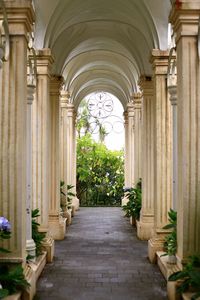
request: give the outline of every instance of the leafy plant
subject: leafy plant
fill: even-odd
[[[32,237],[35,243],[36,247],[36,256],[37,256],[41,255],[42,251],[42,241],[43,241],[45,237],[45,233],[42,233],[38,230],[40,225],[36,220],[36,218],[40,216],[39,211],[39,209],[34,209],[36,210],[32,210]]]
[[[72,200],[74,196],[75,198],[75,194],[71,191],[74,187],[73,185],[67,185],[67,208],[70,209],[71,209],[72,205]]]
[[[20,290],[24,290],[28,287],[30,286],[30,285],[25,278],[23,271],[23,268],[20,266],[16,266],[18,267],[11,268],[7,265],[1,265],[0,268],[0,280],[2,287],[2,289],[0,289],[0,298],[2,298],[6,296],[14,293]]]
[[[128,200],[127,204],[122,207],[122,208],[125,212],[125,216],[130,217],[132,216],[133,217],[138,220],[139,220],[141,208],[142,200],[142,187],[141,178],[140,181],[137,183],[135,188],[130,188],[128,191],[126,197],[127,195]]]
[[[9,295],[9,291],[7,289],[3,289],[1,285],[0,286],[0,299],[1,299]]]
[[[64,181],[60,181],[60,205],[63,212],[65,210],[67,206],[66,199],[66,193],[64,191],[65,186],[65,182]]]
[[[164,245],[164,249],[166,253],[162,255],[175,255],[177,251],[177,216],[177,212],[171,209],[170,210],[168,213],[168,218],[169,222],[165,227],[164,225],[163,229],[169,229],[173,230],[165,237]]]
[[[200,296],[200,255],[193,255],[188,258],[188,263],[184,266],[182,271],[180,271],[176,272],[169,276],[169,281],[174,281],[181,280],[180,286],[176,290],[180,293],[186,292],[192,288],[195,292],[191,299],[192,300],[198,299]]]
[[[65,182],[63,181],[61,181],[60,184],[61,203],[61,207],[63,211],[65,208],[70,209],[71,209],[72,205],[72,200],[75,195],[71,190],[75,187],[73,185],[69,185],[65,186]],[[65,197],[62,197],[63,196]]]
[[[12,268],[9,265],[5,264],[1,264],[0,267],[0,299],[1,299],[20,290],[22,290],[26,289],[29,285],[23,273],[23,269],[21,266],[17,266]],[[10,223],[6,218],[2,217],[0,217],[0,240],[2,241],[11,237],[11,227]],[[6,249],[1,247],[0,252],[5,253],[10,253],[10,251]]]

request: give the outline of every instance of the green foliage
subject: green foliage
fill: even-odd
[[[188,263],[184,266],[183,270],[172,274],[169,278],[168,280],[171,281],[181,280],[181,283],[177,290],[178,290],[179,294],[187,291],[192,288],[195,292],[191,299],[193,300],[198,299],[199,296],[200,298],[200,255],[194,255],[189,257]]]
[[[20,290],[23,290],[30,286],[29,285],[29,284],[25,278],[23,271],[23,268],[20,266],[15,267],[10,269],[8,265],[1,265],[0,268],[0,281],[3,288],[2,292],[2,294],[0,294],[0,298],[6,297],[4,296],[9,294],[9,295],[14,293]]]
[[[0,289],[0,299],[1,299],[9,295],[9,291],[6,289]]]
[[[63,181],[61,181],[60,184],[61,203],[61,206],[62,210],[67,209],[65,208],[70,209],[71,209],[72,205],[72,200],[74,196],[75,198],[75,194],[71,191],[74,187],[73,185],[69,185],[65,186],[65,182]]]
[[[127,217],[131,217],[131,216],[138,220],[139,220],[141,208],[142,200],[142,187],[141,178],[140,181],[137,183],[135,188],[130,188],[129,192],[128,190],[126,197],[127,195],[128,200],[127,204],[122,207],[122,208],[125,212],[125,216]]]
[[[175,255],[177,251],[177,229],[176,231],[177,225],[177,212],[171,209],[170,210],[168,213],[168,216],[169,224],[168,224],[162,228],[165,229],[171,229],[172,231],[166,237],[164,243],[164,249],[166,253],[163,255]]]
[[[114,151],[108,150],[104,144],[95,142],[92,138],[90,134],[85,135],[77,140],[77,194],[82,206],[96,206],[107,205],[111,206],[116,205],[120,205],[122,195],[123,195],[124,172],[123,167],[124,164],[123,153],[122,151]]]
[[[81,113],[78,120],[76,127],[79,139],[80,137],[81,139],[81,135],[85,135],[89,133],[91,129],[90,118],[87,106],[87,104],[86,100],[82,100],[79,106],[79,111],[81,111]]]
[[[0,263],[0,299],[1,299],[20,290],[22,290],[26,289],[29,285],[29,283],[27,282],[23,273],[23,268],[20,266],[12,267],[12,268],[7,264],[2,263],[1,265]],[[11,235],[11,226],[7,219],[3,217],[0,217],[0,241],[2,241],[6,239],[10,239]],[[10,253],[10,251],[4,248],[0,248],[0,252],[5,253]]]
[[[75,198],[75,194],[71,191],[74,187],[73,185],[67,185],[67,208],[70,209],[71,209],[72,205],[72,200],[74,196]]]
[[[43,241],[45,237],[45,233],[42,233],[38,230],[40,225],[36,220],[36,218],[40,216],[39,211],[39,209],[34,209],[36,210],[32,210],[32,237],[36,245],[36,256],[37,256],[41,255],[42,251],[42,241]]]

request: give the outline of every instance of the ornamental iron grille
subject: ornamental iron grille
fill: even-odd
[[[93,134],[99,134],[103,130],[106,136],[112,132],[117,133],[122,133],[124,129],[124,122],[122,118],[114,113],[114,101],[112,95],[108,93],[104,92],[97,92],[90,95],[84,100],[84,104],[82,108],[80,106],[78,117],[78,122],[82,118],[86,118],[88,123],[87,126],[87,131]],[[82,135],[86,132],[83,130]],[[84,109],[84,114],[83,112]]]

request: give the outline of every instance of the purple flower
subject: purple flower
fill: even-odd
[[[6,218],[2,217],[0,217],[0,231],[3,231],[10,232],[11,228],[11,224],[10,223]]]

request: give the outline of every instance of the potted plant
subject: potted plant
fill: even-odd
[[[40,216],[39,211],[39,209],[34,209],[36,210],[32,210],[32,237],[35,243],[36,247],[36,256],[38,256],[42,254],[42,243],[45,237],[45,233],[39,232],[39,228],[40,224],[36,221],[36,218]]]
[[[165,227],[164,225],[163,229],[170,229],[171,231],[166,237],[164,243],[164,249],[166,253],[161,256],[168,255],[168,263],[171,264],[175,264],[176,262],[177,243],[177,229],[176,231],[177,225],[177,212],[171,209],[170,210],[168,213],[168,218],[169,222]]]
[[[191,300],[199,299],[200,295],[200,255],[193,255],[188,258],[188,262],[183,268],[183,270],[176,272],[169,276],[168,280],[171,281],[175,281],[179,280],[180,284],[177,290],[180,293],[188,292],[192,292]]]
[[[29,284],[25,278],[21,264],[13,267],[5,263],[1,263],[0,266],[0,299],[1,299],[18,292],[24,290],[28,287],[29,287]],[[2,241],[11,237],[11,227],[10,223],[6,218],[2,217],[0,217],[0,241]],[[10,251],[9,250],[2,247],[0,247],[0,253],[10,253]]]
[[[122,208],[125,212],[125,216],[127,217],[131,217],[135,220],[139,220],[141,207],[142,199],[142,190],[141,179],[136,185],[136,187],[135,188],[131,188],[128,190],[126,195],[128,199],[128,201],[126,205],[122,206]]]

